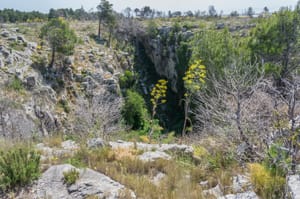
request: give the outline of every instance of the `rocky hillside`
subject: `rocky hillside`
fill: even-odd
[[[45,23],[0,24],[0,198],[71,198],[108,198],[217,199],[258,199],[299,198],[300,182],[299,175],[300,171],[299,132],[300,126],[299,73],[294,68],[297,64],[296,33],[288,40],[280,40],[278,45],[290,40],[287,50],[282,46],[276,52],[264,33],[282,26],[279,16],[274,15],[274,24],[268,28],[270,16],[260,21],[248,18],[213,18],[201,19],[193,18],[155,19],[153,20],[121,17],[113,30],[104,23],[101,36],[97,36],[98,24],[93,21],[69,21],[78,38],[72,56],[56,55],[56,61],[51,65],[53,48],[45,38],[41,39],[41,28]],[[285,15],[300,13],[282,10]],[[64,24],[66,20],[58,18],[48,21],[56,20]]]
[[[68,134],[76,133],[80,135],[84,133],[97,134],[112,131],[113,126],[117,128],[118,125],[111,125],[119,122],[120,112],[120,107],[122,103],[122,99],[119,95],[118,78],[122,71],[131,67],[132,59],[126,52],[122,52],[110,49],[92,39],[91,35],[95,32],[96,24],[90,23],[77,23],[73,25],[80,39],[80,43],[76,48],[74,56],[68,57],[61,61],[57,62],[53,68],[48,67],[49,62],[48,57],[49,47],[42,42],[38,37],[41,24],[2,24],[0,30],[0,102],[0,133],[1,137],[20,138],[35,138],[50,135],[54,133],[61,132]]]

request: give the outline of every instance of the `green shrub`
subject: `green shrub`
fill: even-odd
[[[228,168],[237,162],[236,161],[234,158],[234,153],[230,151],[222,151],[220,150],[215,152],[209,156],[208,157],[209,169],[212,170],[224,169]]]
[[[21,91],[25,88],[24,87],[21,80],[17,77],[15,76],[13,80],[10,82],[9,83],[8,88],[16,91]]]
[[[272,175],[276,175],[284,177],[287,173],[291,166],[291,159],[289,156],[288,151],[282,149],[281,145],[279,144],[272,144],[267,153],[267,155],[264,161],[264,165],[268,168]]]
[[[25,185],[29,183],[38,178],[40,171],[39,167],[40,163],[40,155],[34,150],[29,147],[23,147],[19,146],[21,147],[17,147],[7,150],[9,151],[0,151],[0,187],[2,190],[6,190],[14,188],[16,186],[20,186]]]
[[[72,169],[66,172],[63,172],[64,178],[64,180],[67,185],[71,185],[75,183],[77,179],[78,181],[79,177],[79,171],[76,170],[76,169]]]
[[[132,129],[136,130],[139,129],[143,129],[147,121],[148,114],[147,111],[143,97],[136,92],[134,91],[128,90],[127,92],[127,96],[125,102],[125,103],[122,108],[122,115],[126,124],[132,126]]]
[[[26,42],[24,43],[20,43],[16,41],[11,43],[10,42],[9,47],[17,51],[24,51],[25,49],[26,46],[27,48],[27,43]]]
[[[126,70],[124,74],[121,76],[120,77],[119,82],[120,88],[125,89],[129,89],[133,87],[135,83],[135,80],[136,78],[134,73],[128,70]]]
[[[150,20],[147,25],[147,26],[146,30],[148,35],[153,38],[156,37],[157,33],[158,35],[158,26],[154,20]]]
[[[65,111],[63,112],[70,113],[71,109],[69,105],[67,100],[61,100],[63,99],[60,100],[58,105]]]

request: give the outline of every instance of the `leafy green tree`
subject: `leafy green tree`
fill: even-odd
[[[247,15],[252,18],[255,13],[252,7],[249,7],[247,11]]]
[[[110,3],[111,2],[105,0],[101,0],[100,4],[97,6],[98,14],[99,23],[98,30],[98,37],[100,40],[101,34],[101,25],[103,22],[107,22],[108,20],[112,19],[113,11],[112,6],[114,5]]]
[[[52,51],[50,66],[50,67],[54,66],[56,53],[60,53],[64,55],[69,55],[73,54],[74,50],[75,44],[77,41],[77,37],[74,31],[75,30],[72,30],[67,22],[61,18],[55,18],[50,20],[47,24],[42,27],[41,32],[41,37],[46,39],[48,41]]]
[[[136,92],[134,91],[129,90],[128,89],[126,98],[125,103],[122,108],[122,115],[124,119],[126,124],[132,126],[132,129],[136,130],[144,128],[147,121],[148,114],[147,111],[145,103],[143,97]]]
[[[252,31],[251,36],[252,36],[249,42],[249,46],[251,50],[253,58],[259,58],[266,68],[266,72],[272,72],[279,80],[283,78],[288,77],[290,73],[298,67],[297,60],[299,59],[292,59],[292,57],[297,58],[297,49],[299,45],[298,39],[299,35],[299,14],[298,10],[292,11],[286,8],[283,8],[278,12],[267,18],[261,20],[257,27]]]
[[[217,76],[222,74],[223,69],[227,66],[232,62],[232,55],[236,54],[237,50],[235,44],[231,35],[227,28],[222,31],[211,30],[203,31],[196,34],[191,42],[192,54],[192,60],[202,60],[204,65],[207,66],[208,73],[211,75],[213,74]]]
[[[110,14],[112,15],[109,15],[107,22],[108,22],[109,34],[108,45],[110,48],[111,44],[111,41],[113,32],[116,27],[117,23],[116,18],[114,14]]]
[[[210,5],[208,9],[209,16],[212,17],[216,17],[217,16],[217,12],[214,6],[212,5]]]

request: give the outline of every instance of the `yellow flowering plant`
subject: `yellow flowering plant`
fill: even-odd
[[[166,100],[167,90],[167,85],[168,81],[164,79],[160,79],[155,85],[152,90],[150,94],[151,94],[152,112],[151,124],[151,128],[149,134],[149,138],[151,142],[152,133],[153,135],[154,127],[156,125],[153,125],[154,115],[155,117],[157,106],[163,104],[164,104],[168,101]]]
[[[151,92],[151,96],[152,110],[152,117],[154,117],[156,113],[156,109],[158,105],[163,104],[167,102],[166,97],[167,89],[167,85],[168,81],[163,79],[160,79],[155,85],[152,90]]]
[[[182,131],[182,135],[184,135],[186,131],[186,127],[188,119],[191,122],[189,118],[188,117],[190,101],[193,94],[198,92],[202,87],[205,83],[206,73],[206,67],[203,65],[201,60],[197,60],[190,66],[186,72],[184,78],[183,76],[184,86],[186,90],[186,91],[184,95],[184,114],[185,114],[183,130]]]

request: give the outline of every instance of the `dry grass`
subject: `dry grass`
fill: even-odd
[[[44,141],[45,144],[50,147],[61,147],[62,141],[63,143],[63,138],[62,134],[59,134],[58,132],[58,134],[45,138]]]

